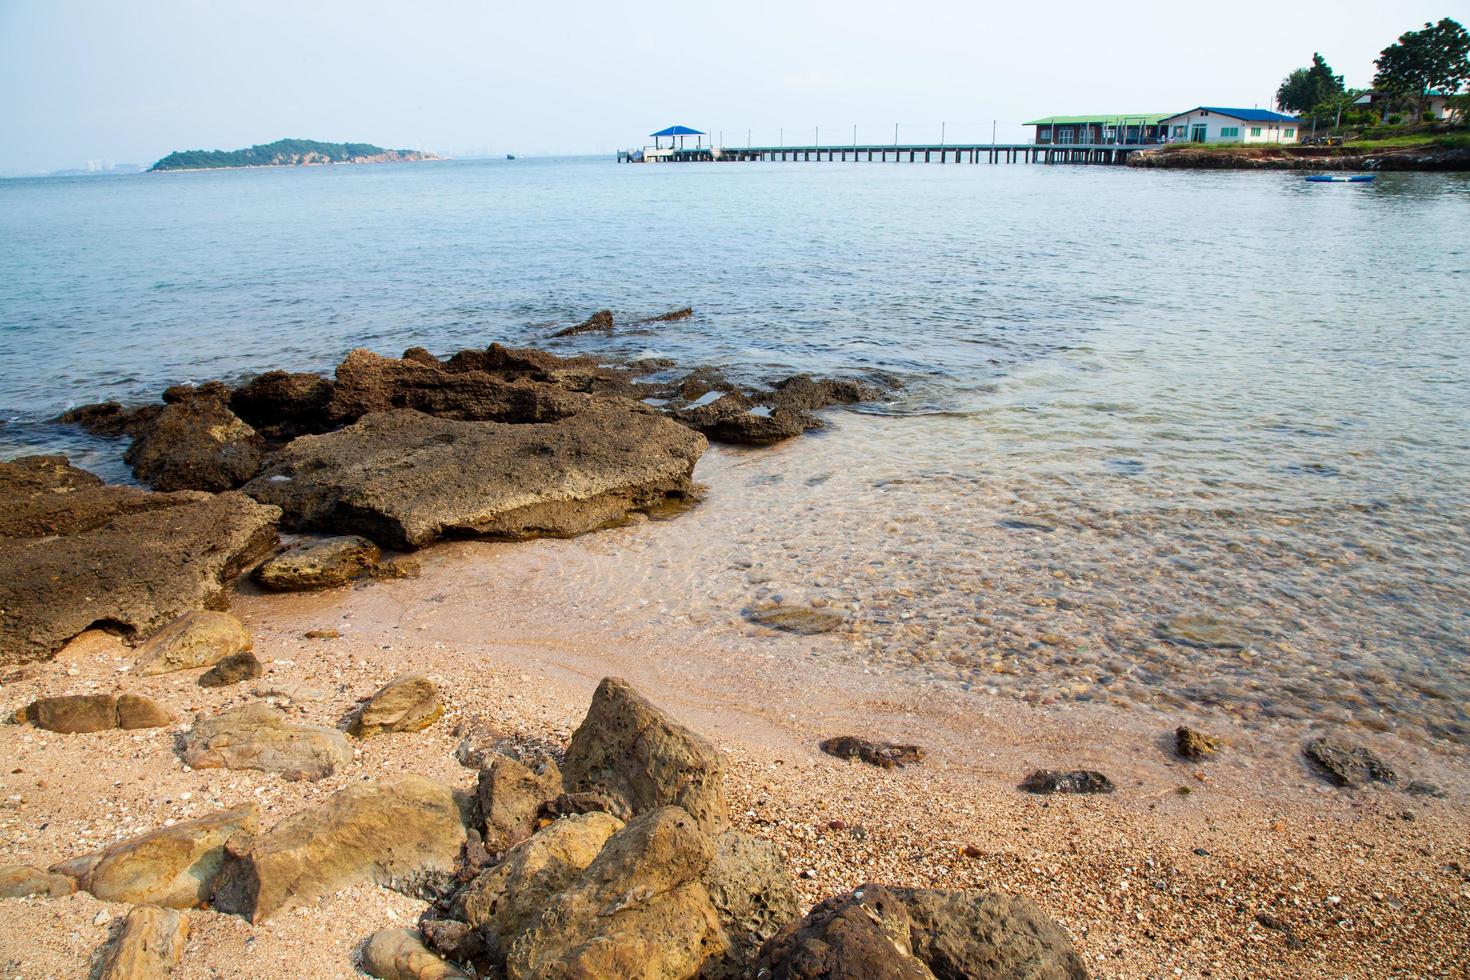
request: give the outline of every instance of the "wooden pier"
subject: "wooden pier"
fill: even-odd
[[[1122,164],[1131,153],[1150,148],[1155,144],[1069,144],[1013,143],[1009,144],[934,144],[834,145],[665,148],[617,151],[617,162],[662,163],[700,162],[886,162],[978,164],[1022,163],[1031,164]]]

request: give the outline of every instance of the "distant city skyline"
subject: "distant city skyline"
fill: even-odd
[[[1368,86],[1377,53],[1403,32],[1454,13],[1445,2],[1346,0],[1324,17],[1319,3],[1242,0],[1224,15],[1153,1],[1112,6],[1063,2],[989,9],[958,2],[751,2],[737,6],[672,3],[521,5],[447,0],[420,8],[379,2],[344,2],[219,4],[201,0],[164,0],[146,5],[60,0],[0,0],[0,174],[88,168],[98,160],[148,165],[175,149],[235,149],[287,137],[359,142],[461,155],[600,153],[643,144],[647,134],[673,122],[693,126],[728,144],[892,139],[895,123],[903,140],[957,140],[1022,139],[1022,121],[1048,114],[1179,111],[1201,104],[1267,107],[1282,77],[1320,51],[1349,86]]]

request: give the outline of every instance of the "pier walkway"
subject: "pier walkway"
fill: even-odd
[[[1130,153],[1154,147],[1158,144],[1055,144],[1013,143],[1009,144],[934,144],[834,145],[665,148],[617,151],[617,162],[656,163],[706,162],[788,162],[792,161],[865,162],[951,163],[1122,164]]]

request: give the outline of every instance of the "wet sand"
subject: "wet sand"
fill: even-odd
[[[351,767],[318,783],[292,783],[254,772],[184,771],[162,730],[63,737],[18,726],[0,726],[4,807],[0,819],[4,859],[46,864],[162,824],[255,798],[269,824],[353,782],[415,772],[468,787],[474,775],[453,759],[461,733],[489,730],[565,744],[602,675],[621,674],[680,719],[713,738],[728,756],[735,822],[778,843],[805,901],[869,881],[1003,889],[1031,896],[1068,928],[1097,976],[1451,976],[1470,953],[1470,833],[1464,772],[1401,744],[1385,754],[1402,771],[1431,776],[1450,792],[1445,800],[1330,788],[1304,767],[1296,739],[1176,714],[1101,705],[1035,705],[981,691],[946,690],[900,673],[869,670],[839,655],[840,636],[803,637],[655,618],[608,619],[606,599],[559,585],[559,567],[608,543],[593,537],[522,544],[456,543],[425,551],[420,579],[367,583],[317,594],[263,595],[244,585],[231,608],[252,629],[267,676],[232,688],[201,689],[193,671],[150,678],[129,677],[130,650],[110,636],[91,634],[2,688],[6,707],[43,695],[124,689],[154,696],[187,717],[249,700],[254,689],[295,691],[292,715],[330,725],[390,677],[409,669],[426,671],[441,685],[447,716],[423,733],[384,736],[361,744]],[[199,911],[179,977],[353,977],[353,949],[377,928],[412,922],[423,904],[377,887],[358,887],[253,929],[237,918]],[[0,901],[0,961],[9,977],[79,976],[125,910],[81,896]],[[841,732],[921,743],[929,755],[919,767],[884,771],[823,756],[816,741]],[[1118,785],[1108,797],[1036,797],[1014,787],[1038,767],[1101,769]],[[1194,765],[1172,757],[1170,734],[1179,723],[1198,723],[1228,741],[1218,760]],[[1291,934],[1261,925],[1258,912],[1286,924]],[[312,629],[336,629],[337,639],[305,639]],[[635,536],[656,526],[614,532]]]

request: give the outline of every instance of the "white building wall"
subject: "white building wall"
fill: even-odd
[[[1163,120],[1172,143],[1192,141],[1195,126],[1205,126],[1205,143],[1236,142],[1247,144],[1282,143],[1296,143],[1300,135],[1299,124],[1276,121],[1250,122],[1207,110],[1195,110]],[[1182,133],[1177,132],[1178,127],[1183,127]],[[1261,133],[1255,135],[1257,128]]]

